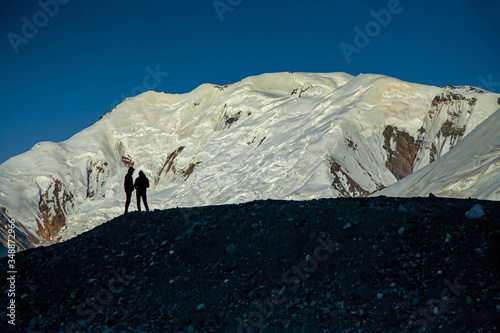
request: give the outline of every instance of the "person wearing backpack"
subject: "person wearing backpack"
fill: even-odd
[[[136,178],[134,185],[136,192],[138,211],[141,211],[141,197],[144,204],[146,211],[150,212],[149,211],[149,208],[147,202],[146,189],[149,188],[149,181],[145,174],[144,174],[142,170],[139,173],[139,177]]]

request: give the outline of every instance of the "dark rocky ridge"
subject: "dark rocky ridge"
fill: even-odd
[[[119,217],[69,241],[43,248],[32,249],[16,254],[17,284],[16,328],[21,332],[50,332],[73,331],[71,327],[87,332],[133,332],[201,332],[248,331],[283,332],[384,332],[418,331],[425,326],[431,331],[456,332],[492,332],[500,326],[500,265],[500,202],[435,198],[398,199],[381,197],[377,198],[335,199],[296,202],[280,201],[260,201],[243,204],[135,213]],[[464,214],[477,204],[482,206],[486,216],[470,221]],[[6,286],[3,282],[0,330],[12,329],[5,322]],[[7,281],[5,268],[2,272],[2,281]]]

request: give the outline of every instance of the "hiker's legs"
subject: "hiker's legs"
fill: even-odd
[[[130,205],[132,192],[126,192],[126,198],[125,209],[125,213],[129,212],[128,211],[129,205]]]
[[[149,211],[149,207],[148,207],[146,194],[145,192],[142,196],[143,201],[146,211],[150,212]]]
[[[137,203],[138,211],[141,211],[141,195],[140,197],[139,193],[136,194],[137,199]]]

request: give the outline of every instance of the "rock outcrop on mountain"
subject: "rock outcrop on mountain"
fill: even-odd
[[[143,170],[150,179],[149,200],[151,207],[161,209],[179,206],[197,206],[245,202],[260,199],[303,199],[368,196],[404,178],[441,157],[498,109],[498,95],[471,87],[433,87],[410,83],[379,75],[361,75],[354,77],[344,73],[319,74],[301,73],[276,73],[250,77],[234,84],[224,86],[204,84],[188,94],[178,95],[149,92],[125,100],[100,118],[98,122],[62,143],[41,142],[24,154],[12,158],[0,166],[0,218],[3,224],[13,219],[18,227],[17,248],[23,249],[40,244],[48,244],[73,237],[121,214],[125,197],[123,190],[123,178],[129,166]]]
[[[402,180],[375,194],[380,195],[403,197],[427,196],[431,193],[438,196],[466,198],[471,197],[480,197],[485,199],[500,200],[500,108],[470,133],[449,153],[432,163]]]

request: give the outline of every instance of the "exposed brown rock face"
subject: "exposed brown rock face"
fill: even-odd
[[[462,137],[464,134],[466,130],[466,126],[461,127],[457,127],[453,126],[453,123],[449,120],[446,121],[446,122],[442,124],[440,131],[439,133],[438,131],[438,136],[439,138],[440,133],[445,137]]]
[[[71,192],[67,191],[64,185],[60,180],[56,179],[47,189],[44,193],[40,192],[39,209],[40,213],[35,221],[37,225],[36,235],[32,233],[19,222],[15,222],[16,227],[15,231],[16,239],[15,241],[17,250],[24,250],[49,240],[59,232],[61,228],[65,226],[66,216],[70,210],[74,209],[74,196]],[[7,216],[5,207],[0,211],[0,219],[3,225],[6,225],[11,219]],[[0,241],[5,245],[7,242],[7,233],[4,233],[4,228],[0,228]]]
[[[134,162],[132,160],[130,156],[122,156],[122,162],[127,168],[132,167],[134,166]]]
[[[435,97],[431,104],[431,109],[428,113],[430,119],[438,117],[446,111],[446,120],[441,126],[436,136],[437,139],[445,138],[436,146],[434,142],[431,148],[430,160],[431,162],[440,157],[444,147],[447,146],[446,151],[453,148],[462,138],[467,130],[463,120],[471,114],[477,103],[477,97],[468,98],[463,95],[449,91],[446,91]],[[474,91],[481,92],[480,90],[471,87],[469,90]],[[431,138],[431,140],[435,140],[435,138]]]
[[[468,118],[475,108],[477,101],[476,97],[469,98],[459,93],[452,91],[459,88],[478,93],[483,93],[483,91],[472,87],[463,87],[444,86],[446,90],[435,96],[431,103],[423,125],[418,131],[418,137],[413,137],[403,129],[400,129],[392,125],[387,125],[383,132],[384,142],[383,148],[387,151],[387,158],[386,167],[393,173],[397,180],[400,180],[414,172],[414,166],[418,155],[421,149],[427,150],[429,155],[429,162],[432,163],[444,153],[453,148],[463,137],[467,129],[466,124]],[[440,126],[437,132],[433,131],[434,126]],[[430,135],[427,129],[431,129],[434,134]]]
[[[431,104],[431,110],[429,110],[429,116],[431,120],[433,117],[441,112],[441,111],[446,110],[448,114],[448,119],[453,122],[459,119],[464,111],[471,113],[475,106],[477,102],[477,98],[473,97],[469,98],[463,95],[449,91],[445,91],[435,97]],[[454,112],[450,111],[450,106],[454,106],[458,108],[458,112]]]
[[[155,180],[157,184],[160,178],[163,173],[167,174],[171,171],[174,175],[178,175],[187,180],[193,172],[194,170],[201,162],[191,163],[189,165],[186,169],[180,169],[176,167],[175,160],[180,153],[184,150],[185,146],[180,146],[175,150],[168,155],[165,162],[159,170]]]
[[[107,170],[108,162],[92,161],[91,162],[87,170],[87,198],[93,198],[97,194],[97,190],[103,187],[106,181],[105,179],[109,174],[110,170],[108,168]]]
[[[302,96],[305,92],[311,88],[311,86],[306,86],[299,88],[295,88],[292,92],[291,95],[298,94],[299,99],[301,96],[302,98]],[[300,92],[299,90],[300,89]]]
[[[257,136],[253,137],[252,141],[247,142],[247,145],[251,145],[252,144],[256,141],[257,137],[255,137]],[[265,137],[261,139],[258,144],[257,147],[259,147],[263,142],[266,138],[267,137]]]
[[[13,219],[8,216],[5,208],[0,206],[0,225],[3,225],[0,228],[0,242],[6,249],[8,246],[8,241],[14,241],[16,247],[16,251],[21,251],[33,247],[33,245],[39,243],[39,239],[28,230],[22,224],[17,221],[14,222],[16,228],[14,229],[15,235],[15,239],[8,236],[8,231],[7,226]]]
[[[56,235],[59,230],[65,225],[67,210],[74,207],[73,201],[74,199],[74,195],[66,190],[60,180],[55,180],[41,196],[39,204],[40,216],[43,226],[37,219],[38,229],[36,232],[39,236],[46,240],[50,239],[50,237]]]
[[[220,91],[224,91],[224,89],[225,89],[232,85],[233,84],[230,84],[226,85],[218,86],[220,85],[214,85],[214,88],[216,88],[220,90]]]
[[[418,139],[417,141],[405,131],[401,130],[394,126],[388,125],[383,132],[384,140],[384,144],[383,148],[388,152],[388,158],[385,166],[393,173],[397,180],[402,179],[409,175],[413,172],[413,167],[417,154],[421,147],[421,143]],[[394,146],[395,150],[392,150]]]
[[[182,170],[181,173],[185,180],[187,180],[194,170],[194,168],[198,165],[202,163],[200,162],[196,162],[198,163],[191,163],[187,169],[186,170]]]
[[[164,164],[160,169],[158,173],[158,178],[162,174],[164,169],[166,168],[165,174],[166,173],[168,173],[173,167],[173,172],[175,175],[175,168],[174,163],[175,159],[182,151],[185,147],[186,146],[180,146],[174,151],[169,154]]]
[[[220,131],[227,130],[239,120],[243,117],[245,118],[251,115],[253,113],[250,111],[236,111],[238,112],[230,111],[226,111],[227,105],[228,104],[224,104],[221,114],[214,128],[215,131]]]
[[[436,106],[440,104],[441,103],[457,101],[470,101],[469,99],[462,95],[458,93],[455,93],[450,91],[446,91],[435,97],[432,103],[432,106]],[[474,98],[470,100],[477,100]]]
[[[438,151],[436,146],[433,142],[430,151],[430,164],[438,158]]]
[[[458,86],[447,85],[440,87],[449,90],[464,89],[468,92],[475,92],[481,94],[485,92],[482,89],[473,87],[471,86]]]
[[[357,144],[356,144],[350,139],[347,138],[345,139],[347,143],[349,148],[350,148],[354,151],[357,151]]]
[[[238,121],[241,115],[241,111],[238,111],[238,112],[232,115],[226,113],[224,116],[224,120],[225,124],[224,128],[227,129],[234,123]]]
[[[378,190],[385,188],[385,186],[377,181],[356,157],[359,153],[358,148],[358,144],[354,142],[350,137],[345,137],[345,143],[346,147],[352,150],[353,154],[351,158],[356,162],[361,170],[361,173],[370,178],[373,183],[376,187],[376,190],[371,192],[362,187],[359,183],[350,176],[351,171],[344,167],[334,158],[329,158],[328,162],[330,166],[330,172],[333,176],[332,186],[338,191],[340,196],[347,197],[366,197]]]
[[[257,147],[259,147],[263,142],[266,138],[267,137],[265,137],[261,139]]]
[[[348,175],[348,171],[344,171],[342,167],[333,157],[330,161],[330,172],[334,177],[332,185],[339,193],[342,197],[365,197],[370,194],[369,192],[364,189],[355,181]]]
[[[106,116],[108,115],[113,111],[111,110],[109,111],[105,114],[99,117],[98,121],[100,121]]]

